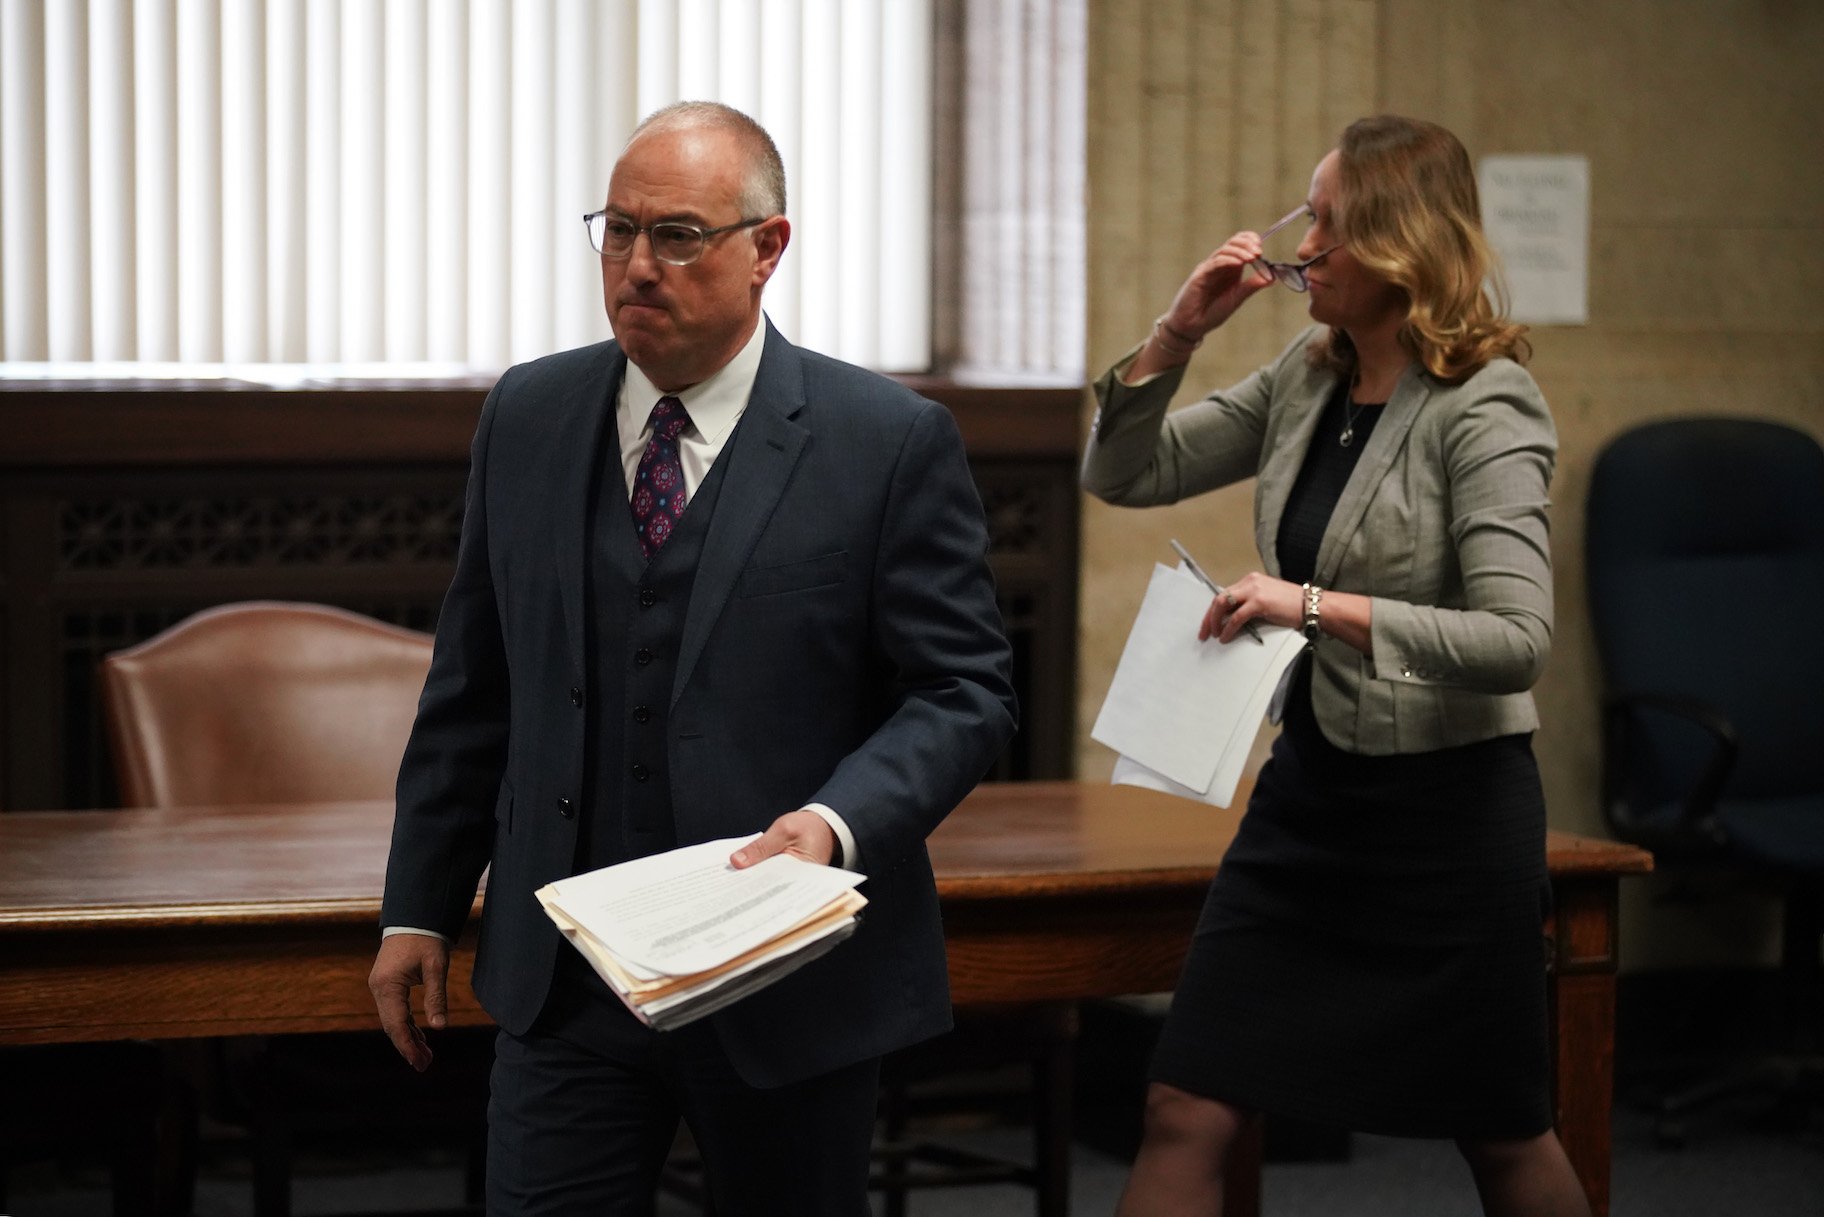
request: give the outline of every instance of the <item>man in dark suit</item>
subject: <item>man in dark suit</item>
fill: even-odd
[[[420,983],[429,1027],[444,1025],[448,943],[461,929],[484,867],[492,867],[473,983],[499,1028],[490,1107],[489,1213],[549,1217],[651,1212],[653,1186],[681,1114],[693,1128],[719,1214],[863,1214],[879,1057],[950,1026],[943,943],[925,838],[998,756],[1014,728],[1009,653],[993,598],[984,522],[954,422],[942,408],[877,375],[793,347],[764,320],[760,295],[789,242],[782,166],[766,132],[737,110],[685,102],[652,116],[635,131],[612,174],[606,210],[589,218],[615,340],[510,368],[486,400],[475,439],[461,546],[416,724],[402,766],[383,913],[386,932],[370,981],[384,1028],[407,1061],[426,1069],[432,1054],[409,1006]],[[550,880],[679,845],[762,832],[732,857],[741,866],[781,851],[865,872],[869,906],[854,937],[789,977],[700,1022],[663,1034],[641,1025],[561,939],[532,894]]]

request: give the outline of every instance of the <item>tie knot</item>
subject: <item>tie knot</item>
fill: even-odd
[[[690,422],[689,416],[678,397],[668,395],[660,398],[651,411],[650,420],[654,436],[673,441]]]

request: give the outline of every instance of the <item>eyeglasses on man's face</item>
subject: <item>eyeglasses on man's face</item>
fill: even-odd
[[[605,210],[583,216],[592,247],[602,256],[613,259],[625,259],[631,256],[635,242],[641,233],[648,234],[654,256],[666,263],[680,266],[689,265],[701,257],[710,239],[719,235],[765,223],[766,217],[750,218],[726,226],[706,228],[679,222],[662,222],[643,226]]]
[[[1331,246],[1308,259],[1297,263],[1276,262],[1263,257],[1250,264],[1260,268],[1262,272],[1295,292],[1307,292],[1310,286],[1306,273],[1307,269],[1339,246]],[[1263,241],[1298,218],[1311,215],[1309,204],[1301,204],[1259,235]]]

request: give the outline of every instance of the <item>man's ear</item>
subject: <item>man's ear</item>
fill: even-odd
[[[776,216],[769,219],[753,233],[757,254],[753,275],[753,286],[759,288],[767,282],[777,269],[780,259],[789,243],[791,232],[790,222],[785,216]]]

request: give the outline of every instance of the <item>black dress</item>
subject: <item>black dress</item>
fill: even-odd
[[[1543,796],[1528,734],[1508,736],[1426,753],[1372,756],[1347,753],[1323,737],[1311,707],[1308,664],[1299,664],[1279,736],[1206,902],[1153,1064],[1153,1079],[1248,1108],[1379,1134],[1480,1139],[1536,1136],[1551,1127],[1543,917],[1549,906]],[[1381,411],[1374,405],[1346,410],[1346,388],[1331,401],[1288,502],[1278,541],[1283,577],[1309,581],[1323,529]],[[1344,448],[1336,439],[1353,417],[1353,444]]]

